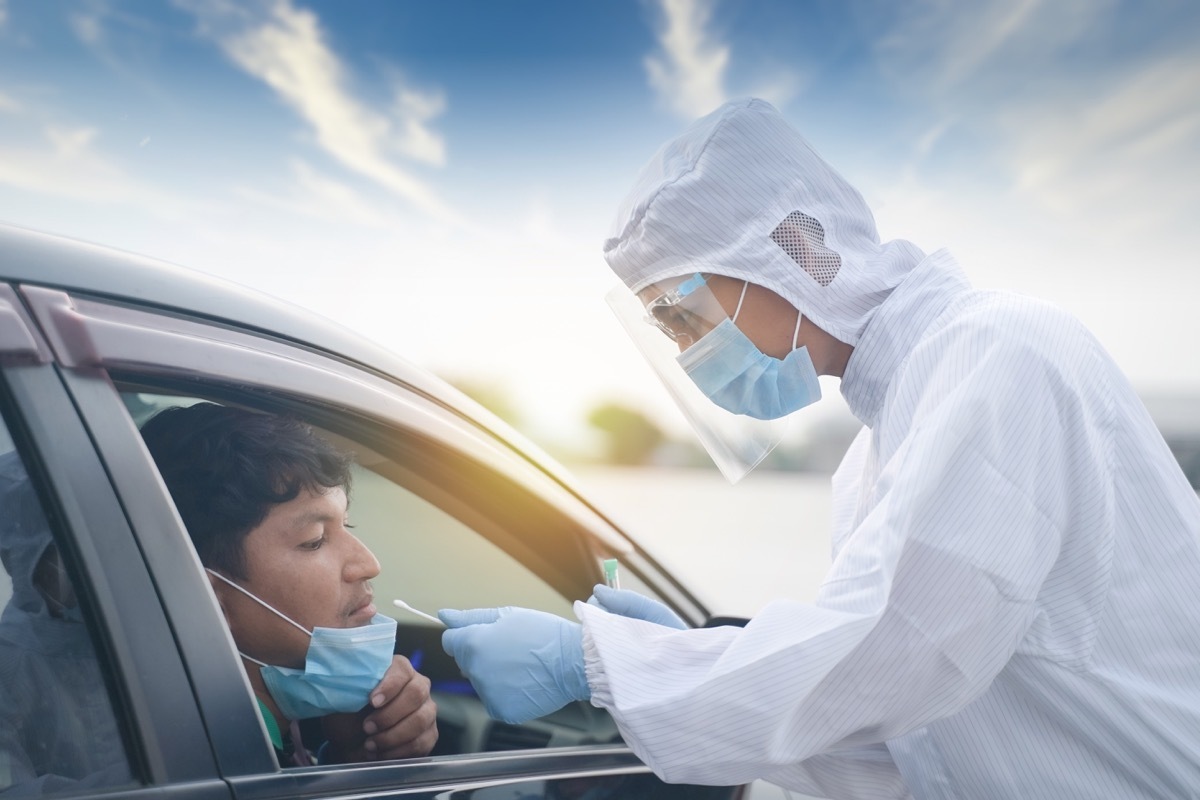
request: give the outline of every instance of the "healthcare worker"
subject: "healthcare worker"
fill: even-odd
[[[576,604],[580,624],[524,608],[446,610],[444,642],[495,716],[516,723],[584,698],[610,712],[629,746],[667,782],[735,784],[761,778],[825,798],[1200,798],[1200,503],[1129,383],[1095,338],[1079,322],[1052,305],[1011,294],[974,289],[947,251],[927,255],[906,241],[879,242],[871,213],[858,193],[826,165],[769,104],[752,99],[725,105],[664,146],[643,171],[605,246],[606,259],[672,356],[659,364],[676,397],[727,475],[740,478],[778,438],[769,426],[819,397],[816,374],[841,376],[840,390],[863,427],[833,478],[833,564],[813,604],[777,600],[742,627],[686,630],[667,608],[637,594],[598,587],[590,604]]]

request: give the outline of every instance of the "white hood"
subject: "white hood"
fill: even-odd
[[[902,239],[880,244],[872,214],[859,193],[827,165],[769,103],[754,99],[730,102],[694,123],[685,133],[665,144],[646,166],[620,209],[603,253],[611,268],[633,293],[653,283],[698,271],[725,275],[761,285],[784,297],[820,328],[854,346],[874,311],[925,255],[915,245]]]

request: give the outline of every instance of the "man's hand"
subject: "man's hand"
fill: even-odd
[[[406,657],[396,655],[380,683],[372,693],[367,707],[357,713],[329,715],[323,719],[323,729],[329,743],[328,760],[338,763],[346,763],[426,756],[437,742],[436,705],[430,696],[430,680],[416,672]]]

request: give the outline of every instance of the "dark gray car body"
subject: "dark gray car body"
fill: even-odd
[[[567,797],[590,784],[606,797],[740,797],[741,787],[714,790],[661,784],[620,741],[454,754],[411,760],[284,770],[279,768],[214,599],[173,506],[122,399],[139,387],[295,410],[404,464],[439,505],[494,535],[567,598],[585,598],[604,557],[619,556],[625,573],[693,624],[704,624],[708,610],[579,494],[561,469],[483,409],[437,378],[351,332],[284,303],[192,272],[105,248],[14,228],[0,227],[0,355],[5,419],[77,574],[133,770],[144,787],[124,794],[224,798],[337,797]],[[499,730],[519,744],[530,731]]]

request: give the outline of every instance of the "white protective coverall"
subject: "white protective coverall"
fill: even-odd
[[[694,231],[706,229],[704,190],[753,195],[766,233],[794,207],[821,221],[843,264],[835,281],[822,288],[786,261],[732,262],[726,273],[769,286],[821,326],[854,346],[840,389],[864,427],[833,478],[833,564],[814,604],[779,601],[766,606],[746,627],[677,631],[578,604],[592,702],[610,711],[630,747],[667,781],[729,785],[759,778],[833,798],[1200,798],[1200,503],[1126,378],[1086,328],[1055,306],[1011,294],[973,289],[947,252],[921,257],[907,242],[879,245],[866,204],[763,102],[728,105],[664,148],[643,174],[605,255],[633,291],[658,279],[647,250],[688,248],[689,235],[643,229],[673,218],[669,204],[685,200]],[[812,178],[794,192],[769,185],[780,166],[760,156],[771,148],[784,151]],[[839,222],[856,230],[839,239]],[[842,282],[840,299],[825,291]]]

